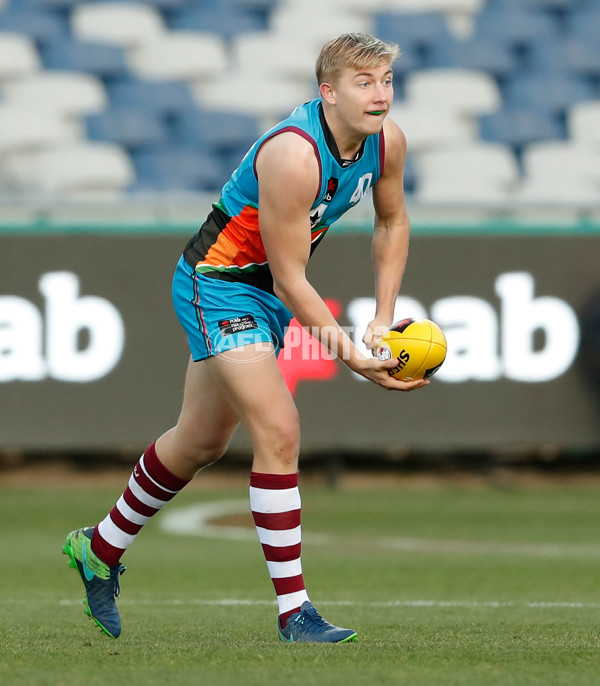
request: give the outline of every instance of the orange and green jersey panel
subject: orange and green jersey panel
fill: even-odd
[[[383,172],[384,154],[383,132],[368,136],[353,161],[341,159],[334,140],[323,115],[320,99],[315,99],[295,109],[290,116],[271,129],[256,141],[222,189],[220,198],[204,223],[188,243],[183,253],[186,261],[197,273],[212,278],[243,282],[272,293],[273,282],[260,232],[258,204],[258,182],[256,168],[256,156],[265,142],[279,133],[292,132],[303,137],[312,144],[319,167],[319,189],[309,214],[311,237],[311,254],[332,224],[361,200]]]

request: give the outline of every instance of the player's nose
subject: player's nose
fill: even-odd
[[[389,99],[391,94],[390,91],[390,87],[380,83],[381,84],[377,84],[374,96],[376,102],[381,103],[385,102]]]

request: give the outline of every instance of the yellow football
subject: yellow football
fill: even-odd
[[[415,380],[430,377],[437,371],[445,360],[447,348],[446,340],[442,329],[435,323],[427,319],[415,320],[409,318],[400,321],[393,325],[389,331],[383,335],[381,341],[376,351],[377,358],[381,360],[398,359],[398,365],[388,370],[389,375],[401,380]]]

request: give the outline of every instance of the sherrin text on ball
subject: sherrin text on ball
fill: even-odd
[[[427,319],[415,320],[408,318],[395,323],[388,332],[382,336],[381,341],[376,351],[377,358],[381,360],[398,359],[398,365],[388,370],[389,375],[401,380],[416,380],[430,377],[439,369],[446,357],[447,345],[443,331],[436,323]]]

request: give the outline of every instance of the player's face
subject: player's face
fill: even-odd
[[[343,71],[334,87],[337,114],[353,129],[365,136],[379,132],[392,104],[393,96],[393,73],[389,63],[385,62],[380,66],[357,70],[353,68],[347,68]]]

